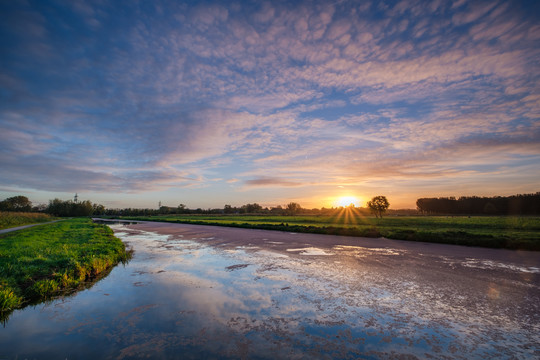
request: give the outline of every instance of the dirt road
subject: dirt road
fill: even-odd
[[[54,223],[54,222],[61,221],[59,220],[49,222],[41,223],[27,225],[16,227],[0,230],[0,234],[3,234],[19,230],[36,226]]]

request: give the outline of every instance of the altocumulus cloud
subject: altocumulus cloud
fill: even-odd
[[[160,1],[136,3],[104,2],[2,2],[1,9],[0,140],[1,186],[56,191],[69,191],[134,192],[175,187],[214,186],[210,178],[235,179],[246,187],[305,187],[350,186],[423,187],[431,185],[450,190],[457,182],[473,192],[483,190],[489,178],[490,190],[507,193],[508,183],[518,191],[535,191],[540,173],[540,67],[540,37],[539,6],[525,1],[361,1],[336,2],[205,2]]]

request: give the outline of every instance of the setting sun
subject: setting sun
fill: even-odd
[[[346,207],[352,204],[356,207],[357,207],[361,206],[360,200],[358,197],[352,196],[343,196],[338,198],[337,198],[335,202],[335,206],[339,206]]]

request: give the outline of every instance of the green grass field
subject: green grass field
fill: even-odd
[[[213,225],[288,231],[352,236],[383,237],[395,239],[499,248],[534,250],[540,250],[540,217],[488,217],[404,216],[388,216],[381,219],[370,217],[362,216],[351,211],[344,212],[337,216],[264,216],[216,215],[169,215],[146,217],[128,217],[132,219]]]
[[[78,288],[86,281],[97,277],[118,263],[127,261],[130,256],[122,242],[114,236],[112,230],[106,226],[95,224],[89,219],[69,219],[62,221],[0,235],[0,319],[6,319],[10,312],[27,304],[39,302],[63,293],[67,290]]]
[[[8,228],[31,224],[51,221],[56,219],[47,214],[38,213],[12,212],[0,212],[0,230]]]

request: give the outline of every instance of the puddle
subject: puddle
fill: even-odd
[[[402,259],[408,252],[401,250],[352,246],[336,246],[331,250],[309,247],[287,249],[288,254],[251,245],[243,247],[209,247],[203,241],[216,237],[181,234],[165,235],[137,230],[137,226],[118,225],[111,225],[116,235],[135,249],[134,258],[128,265],[115,267],[109,276],[92,287],[73,296],[14,312],[5,328],[0,330],[0,358],[161,358],[230,358],[356,358],[369,359],[392,358],[532,358],[537,355],[540,330],[538,284],[525,279],[526,284],[507,289],[494,282],[484,290],[461,273],[456,279],[443,258],[434,264],[425,263],[443,274],[439,282],[427,281],[434,271],[423,273],[424,269]],[[461,267],[465,272],[475,259],[467,259]],[[515,298],[507,303],[502,302],[510,292]],[[375,268],[367,267],[368,261],[379,265]],[[386,261],[396,261],[395,270]]]
[[[470,258],[466,258],[462,260],[444,256],[437,257],[443,262],[453,268],[459,266],[467,268],[490,270],[504,271],[511,273],[517,273],[540,274],[540,267],[534,266],[530,266],[518,265],[513,263],[482,259]]]
[[[307,247],[309,248],[290,249],[286,249],[286,251],[291,252],[297,252],[301,255],[315,256],[319,256],[332,255],[332,254],[325,251],[324,250],[312,247]]]
[[[345,252],[351,252],[356,256],[363,257],[368,256],[374,253],[385,255],[401,255],[406,252],[404,250],[400,250],[385,248],[371,248],[356,246],[336,245],[338,246],[334,246],[334,250],[339,250]]]
[[[512,264],[507,264],[499,262],[488,260],[482,260],[471,258],[467,258],[466,261],[460,263],[462,266],[469,267],[485,269],[503,269],[512,271],[517,272],[540,274],[540,268],[531,266],[529,267],[520,266]]]

